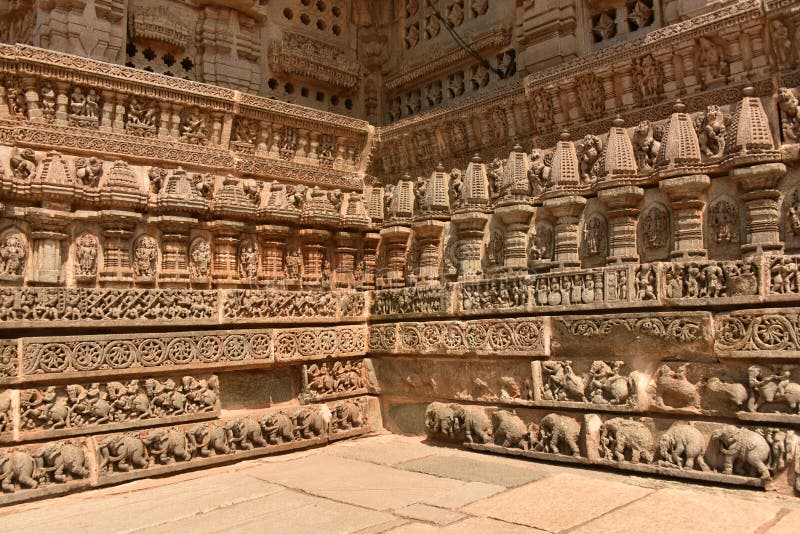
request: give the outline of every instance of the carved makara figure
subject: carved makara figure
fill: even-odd
[[[618,461],[627,461],[625,453],[629,451],[631,463],[639,463],[640,459],[646,463],[652,463],[653,458],[654,442],[652,432],[643,422],[619,417],[607,420],[601,427],[600,436],[600,443],[601,455],[606,458]]]
[[[151,278],[155,277],[157,267],[158,253],[158,243],[152,236],[144,235],[137,240],[133,251],[133,259],[132,263],[134,272],[137,277],[146,278]]]
[[[599,172],[596,166],[601,156],[603,148],[603,144],[599,137],[590,134],[586,134],[579,146],[578,155],[580,167],[580,175],[582,180],[586,183],[592,183],[599,178]]]
[[[633,145],[638,169],[642,171],[652,170],[654,166],[660,150],[663,132],[661,127],[651,127],[650,121],[644,120],[635,127],[633,137]]]
[[[192,244],[189,255],[189,266],[192,279],[206,279],[210,274],[212,256],[209,244],[201,238],[197,238]]]
[[[581,426],[579,422],[572,418],[558,414],[548,414],[541,419],[536,439],[536,449],[545,452],[553,454],[570,454],[576,457],[581,456],[578,442],[581,430]]]
[[[721,156],[725,146],[725,133],[726,129],[725,120],[722,110],[716,105],[711,105],[706,108],[705,114],[697,116],[694,123],[702,153],[708,157],[716,157]]]
[[[723,473],[730,475],[735,473],[747,476],[753,472],[765,480],[770,480],[772,476],[767,465],[771,453],[771,449],[765,438],[756,432],[748,429],[736,427],[732,425],[727,425],[711,434],[711,439],[717,441],[720,453],[724,459]]]
[[[711,471],[705,460],[706,444],[705,438],[700,431],[689,423],[676,422],[672,424],[668,430],[662,434],[659,440],[659,454],[660,458],[659,465],[666,467],[676,467],[680,469],[693,470],[696,463],[702,471]]]
[[[0,275],[20,276],[24,273],[27,255],[27,248],[25,243],[19,234],[9,234],[0,243]]]

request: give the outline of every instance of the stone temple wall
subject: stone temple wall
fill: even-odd
[[[379,430],[419,433],[477,450],[793,493],[800,491],[800,326],[800,55],[800,14],[793,2],[717,3],[678,17],[674,1],[659,4],[657,28],[614,37],[608,29],[612,1],[577,10],[606,36],[554,61],[529,53],[553,29],[552,12],[517,1],[525,76],[377,126],[362,120],[257,96],[248,91],[120,65],[119,61],[19,44],[0,45],[0,505],[315,445]],[[408,87],[381,75],[382,100]],[[388,38],[421,17],[407,11],[396,19]]]

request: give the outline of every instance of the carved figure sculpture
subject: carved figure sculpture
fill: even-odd
[[[800,415],[800,384],[791,382],[789,371],[784,371],[781,375],[762,376],[762,369],[758,366],[749,366],[748,371],[748,382],[750,393],[747,404],[748,411],[756,412],[765,404],[770,404],[783,401],[798,415]]]
[[[231,452],[227,439],[226,429],[221,425],[210,422],[205,422],[191,429],[187,434],[188,439],[196,453],[203,457],[207,457],[219,454],[227,454]]]
[[[440,435],[454,440],[456,433],[456,425],[454,408],[457,405],[438,402],[433,402],[428,405],[426,409],[425,420],[426,427],[430,435]]]
[[[160,428],[150,433],[144,440],[152,457],[158,462],[162,464],[169,464],[178,460],[185,461],[191,459],[193,448],[192,443],[184,432],[173,428]]]
[[[10,234],[0,244],[0,274],[15,276],[22,276],[25,266],[25,261],[27,254],[27,249],[24,242],[20,236],[16,234]]]
[[[332,411],[331,428],[335,430],[347,430],[363,426],[364,422],[364,416],[361,407],[357,405],[354,401],[343,401],[334,407]]]
[[[689,407],[700,408],[700,397],[696,385],[691,383],[686,377],[687,365],[683,364],[676,371],[665,364],[660,367],[657,375],[655,389],[655,404],[662,407],[685,408]]]
[[[712,392],[724,394],[731,403],[738,407],[742,407],[748,399],[749,396],[747,388],[742,384],[734,382],[725,382],[716,377],[710,377],[706,384],[706,388]]]
[[[134,468],[146,468],[149,464],[149,456],[144,442],[136,435],[129,433],[118,435],[114,435],[106,438],[98,444],[98,449],[100,456],[100,462],[98,468],[101,472],[106,471],[127,472]]]
[[[544,387],[544,398],[548,400],[575,400],[583,402],[588,402],[585,395],[586,387],[586,383],[584,378],[576,374],[572,369],[572,362],[568,360],[563,361],[542,361],[542,367],[543,373],[546,374],[546,383]]]
[[[590,397],[591,402],[596,403],[606,403],[614,405],[624,404],[630,401],[636,401],[632,396],[636,391],[636,383],[632,376],[624,377],[619,372],[624,363],[620,361],[614,362],[614,367],[609,366],[605,361],[597,360],[592,363],[589,373],[590,386],[591,390]]]
[[[295,429],[295,435],[297,439],[309,439],[320,436],[327,432],[332,415],[325,404],[320,406],[312,406],[306,407],[296,412],[292,418]]]
[[[637,167],[641,170],[649,170],[654,167],[661,145],[661,132],[660,128],[653,129],[650,122],[645,120],[638,124],[634,129],[633,144]]]
[[[549,453],[556,454],[563,454],[561,447],[565,446],[572,455],[578,457],[580,456],[580,449],[578,445],[578,440],[581,430],[581,426],[579,422],[572,418],[558,414],[548,414],[542,418],[536,438],[537,446],[537,450],[542,450]]]
[[[31,149],[27,149],[19,150],[18,148],[14,148],[10,157],[10,166],[13,176],[20,180],[27,181],[35,175],[37,167],[37,158],[35,152]]]
[[[98,246],[96,237],[89,233],[83,233],[75,242],[75,273],[79,276],[92,276],[96,274],[97,270],[97,266]]]
[[[695,125],[701,150],[704,155],[710,157],[715,157],[721,155],[725,145],[724,135],[726,129],[724,117],[723,113],[718,105],[711,105],[707,107],[705,114],[695,118]]]
[[[641,460],[649,464],[653,461],[654,440],[650,430],[643,422],[624,418],[613,418],[608,420],[602,425],[600,433],[600,442],[601,452],[604,457],[621,461],[626,461],[625,451],[630,452],[630,462],[637,463]]]
[[[712,433],[711,438],[719,441],[719,452],[724,458],[723,472],[729,475],[734,474],[734,470],[740,473],[746,474],[750,471],[755,471],[762,479],[767,480],[771,479],[771,474],[766,464],[769,458],[771,449],[764,437],[754,431],[729,425],[725,425],[724,427]]]
[[[494,443],[506,448],[520,448],[524,450],[530,449],[535,438],[535,432],[533,436],[525,424],[515,413],[504,410],[498,410],[492,414],[494,426],[493,435]]]
[[[63,443],[49,443],[44,445],[33,454],[37,467],[37,473],[40,483],[45,483],[51,479],[56,482],[64,482],[70,479],[82,479],[90,475],[85,463],[85,452],[83,447],[71,442]]]
[[[597,180],[598,176],[598,171],[595,166],[601,155],[603,147],[602,141],[596,136],[587,133],[580,145],[578,153],[580,168],[580,175],[582,180],[587,183],[591,183]]]
[[[492,440],[492,424],[485,410],[482,407],[454,405],[453,414],[454,427],[457,433],[463,432],[466,443],[490,443]]]
[[[784,87],[779,89],[778,94],[778,106],[781,112],[784,138],[789,141],[797,141],[800,137],[800,102],[792,90]]]
[[[97,187],[100,179],[103,173],[103,161],[95,157],[90,157],[88,158],[79,158],[75,160],[75,169],[77,178],[86,186],[91,187]]]
[[[262,435],[260,426],[256,420],[249,416],[247,416],[229,421],[225,426],[229,442],[233,449],[250,450],[256,447],[262,447],[267,444]]]
[[[148,235],[144,235],[138,239],[134,247],[133,258],[133,268],[136,276],[146,278],[151,278],[155,276],[156,272],[158,256],[158,244],[155,238]]]
[[[39,485],[37,481],[34,477],[36,465],[33,457],[28,452],[12,450],[13,451],[0,451],[0,489],[5,492],[14,492],[19,485],[20,488],[33,489]]]
[[[197,238],[191,246],[189,263],[191,276],[195,279],[207,278],[210,273],[211,259],[212,259],[210,246],[205,240]]]
[[[705,460],[706,444],[703,434],[691,424],[677,422],[672,424],[667,431],[663,433],[659,441],[659,452],[660,460],[659,464],[665,467],[676,467],[680,469],[693,470],[696,462],[702,471],[711,471]]]
[[[529,180],[533,194],[540,194],[551,186],[550,181],[552,154],[549,153],[545,155],[540,149],[533,149],[530,156],[531,162],[531,166],[528,172]]]
[[[10,415],[11,405],[11,391],[7,390],[0,393],[0,432],[5,432],[11,421]]]
[[[291,418],[283,412],[276,412],[278,413],[269,414],[263,417],[259,422],[264,436],[270,444],[275,445],[284,442],[291,442],[294,438],[294,426]]]

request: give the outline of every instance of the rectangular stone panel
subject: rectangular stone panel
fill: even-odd
[[[714,352],[722,358],[753,358],[779,360],[796,359],[800,358],[800,343],[798,333],[798,326],[800,319],[800,308],[791,307],[785,308],[744,309],[714,315]]]
[[[333,362],[328,362],[305,364],[300,368],[302,386],[301,397],[305,402],[316,402],[343,397],[365,394],[378,391],[378,382],[376,378],[372,360],[368,359],[359,359],[357,360],[341,360]]]

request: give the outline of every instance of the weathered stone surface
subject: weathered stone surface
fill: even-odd
[[[519,486],[538,479],[543,475],[534,469],[521,469],[517,466],[507,466],[500,464],[483,461],[479,458],[456,456],[433,455],[399,464],[397,467],[401,469],[472,482],[479,482],[496,486],[512,487]]]

